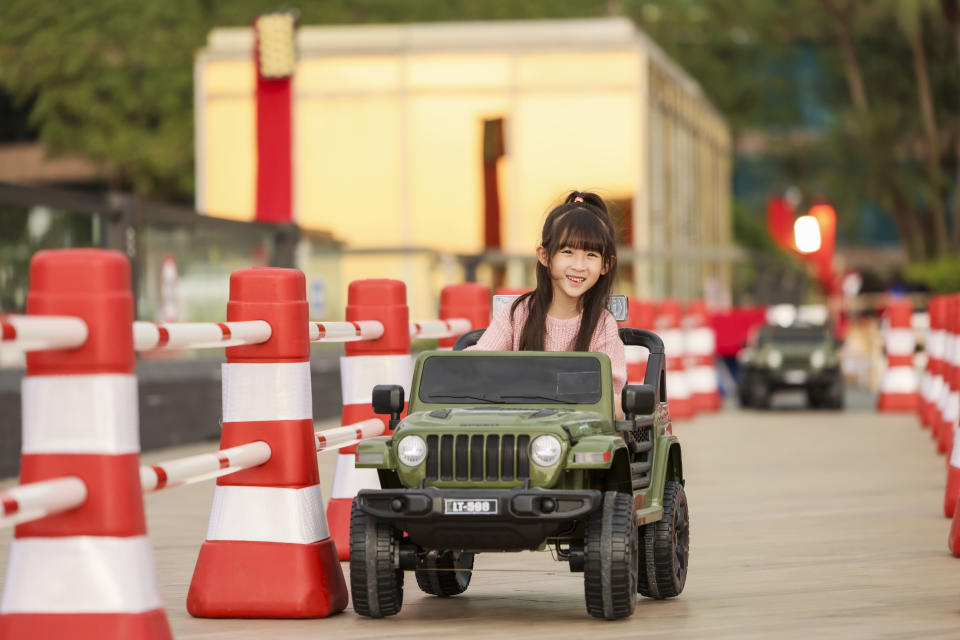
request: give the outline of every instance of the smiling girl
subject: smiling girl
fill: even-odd
[[[549,213],[543,226],[540,244],[537,248],[536,289],[520,296],[496,315],[473,349],[487,351],[521,350],[560,351],[591,351],[607,353],[611,361],[614,397],[618,399],[626,380],[625,350],[619,335],[616,321],[606,306],[616,272],[616,247],[614,230],[604,201],[594,193],[574,191],[567,196],[564,202]]]

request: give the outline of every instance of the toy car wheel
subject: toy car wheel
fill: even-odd
[[[824,400],[826,393],[824,389],[813,387],[807,389],[807,397],[809,408],[818,409],[824,406]]]
[[[350,532],[350,571],[351,593],[354,609],[358,614],[377,618],[397,614],[402,607],[403,591],[403,570],[394,566],[399,540],[393,527],[389,522],[379,521],[358,509],[355,502],[351,510]]]
[[[751,379],[750,384],[747,390],[749,401],[749,406],[762,409],[769,407],[770,401],[770,391],[766,383],[758,377]]]
[[[663,516],[661,520],[641,527],[638,590],[643,596],[658,599],[678,596],[683,590],[687,573],[689,550],[689,514],[683,486],[679,482],[667,481],[665,486],[663,500]]]
[[[832,409],[843,409],[844,405],[845,387],[842,375],[838,375],[828,387],[826,391],[825,406]]]
[[[464,592],[470,583],[474,561],[474,553],[448,551],[441,553],[428,555],[421,563],[421,568],[414,570],[419,588],[427,594],[443,597],[448,597],[458,595]]]
[[[750,406],[750,399],[748,391],[750,380],[749,376],[744,372],[741,377],[737,387],[738,398],[741,407],[746,408]]]
[[[602,508],[590,515],[586,526],[584,576],[586,608],[591,616],[612,620],[632,615],[636,606],[638,558],[638,528],[635,523],[631,496],[608,490],[604,495]]]

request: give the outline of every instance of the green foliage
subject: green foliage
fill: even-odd
[[[921,283],[935,293],[954,293],[960,290],[960,255],[949,255],[936,260],[913,263],[906,268],[906,274],[909,280]]]
[[[749,209],[740,201],[735,201],[732,211],[733,215],[733,236],[735,244],[745,249],[774,253],[777,249],[766,227],[765,219],[762,212],[758,213]]]
[[[157,198],[190,200],[193,188],[193,58],[215,26],[247,26],[258,13],[289,8],[290,3],[249,0],[218,2],[211,0],[2,0],[0,8],[0,83],[21,105],[33,103],[30,120],[52,153],[80,153],[103,164],[114,187]],[[604,0],[490,0],[332,0],[304,3],[300,8],[301,24],[328,24],[594,16],[604,13]]]

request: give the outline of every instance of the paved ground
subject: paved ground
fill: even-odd
[[[472,584],[463,596],[445,600],[422,595],[412,575],[407,576],[404,608],[398,616],[382,620],[361,619],[350,610],[322,621],[196,620],[186,613],[184,603],[199,544],[203,541],[213,490],[208,482],[147,496],[148,525],[155,550],[158,578],[175,638],[201,639],[441,637],[614,638],[642,636],[680,638],[960,638],[960,560],[950,556],[945,543],[950,523],[941,515],[945,464],[912,415],[879,415],[869,411],[809,412],[788,396],[768,412],[729,410],[675,426],[684,446],[684,464],[691,515],[691,560],[686,589],[679,598],[667,601],[640,600],[634,617],[616,622],[595,621],[584,612],[582,574],[571,574],[547,552],[478,556]],[[150,462],[213,449],[212,445],[176,448],[144,457]],[[334,455],[320,455],[323,489],[331,487]],[[11,531],[0,531],[0,570],[4,570]],[[850,406],[870,406],[861,399]]]

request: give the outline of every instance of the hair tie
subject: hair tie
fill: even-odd
[[[584,201],[583,197],[579,196],[576,196],[573,200],[574,203],[580,203],[584,202]]]

